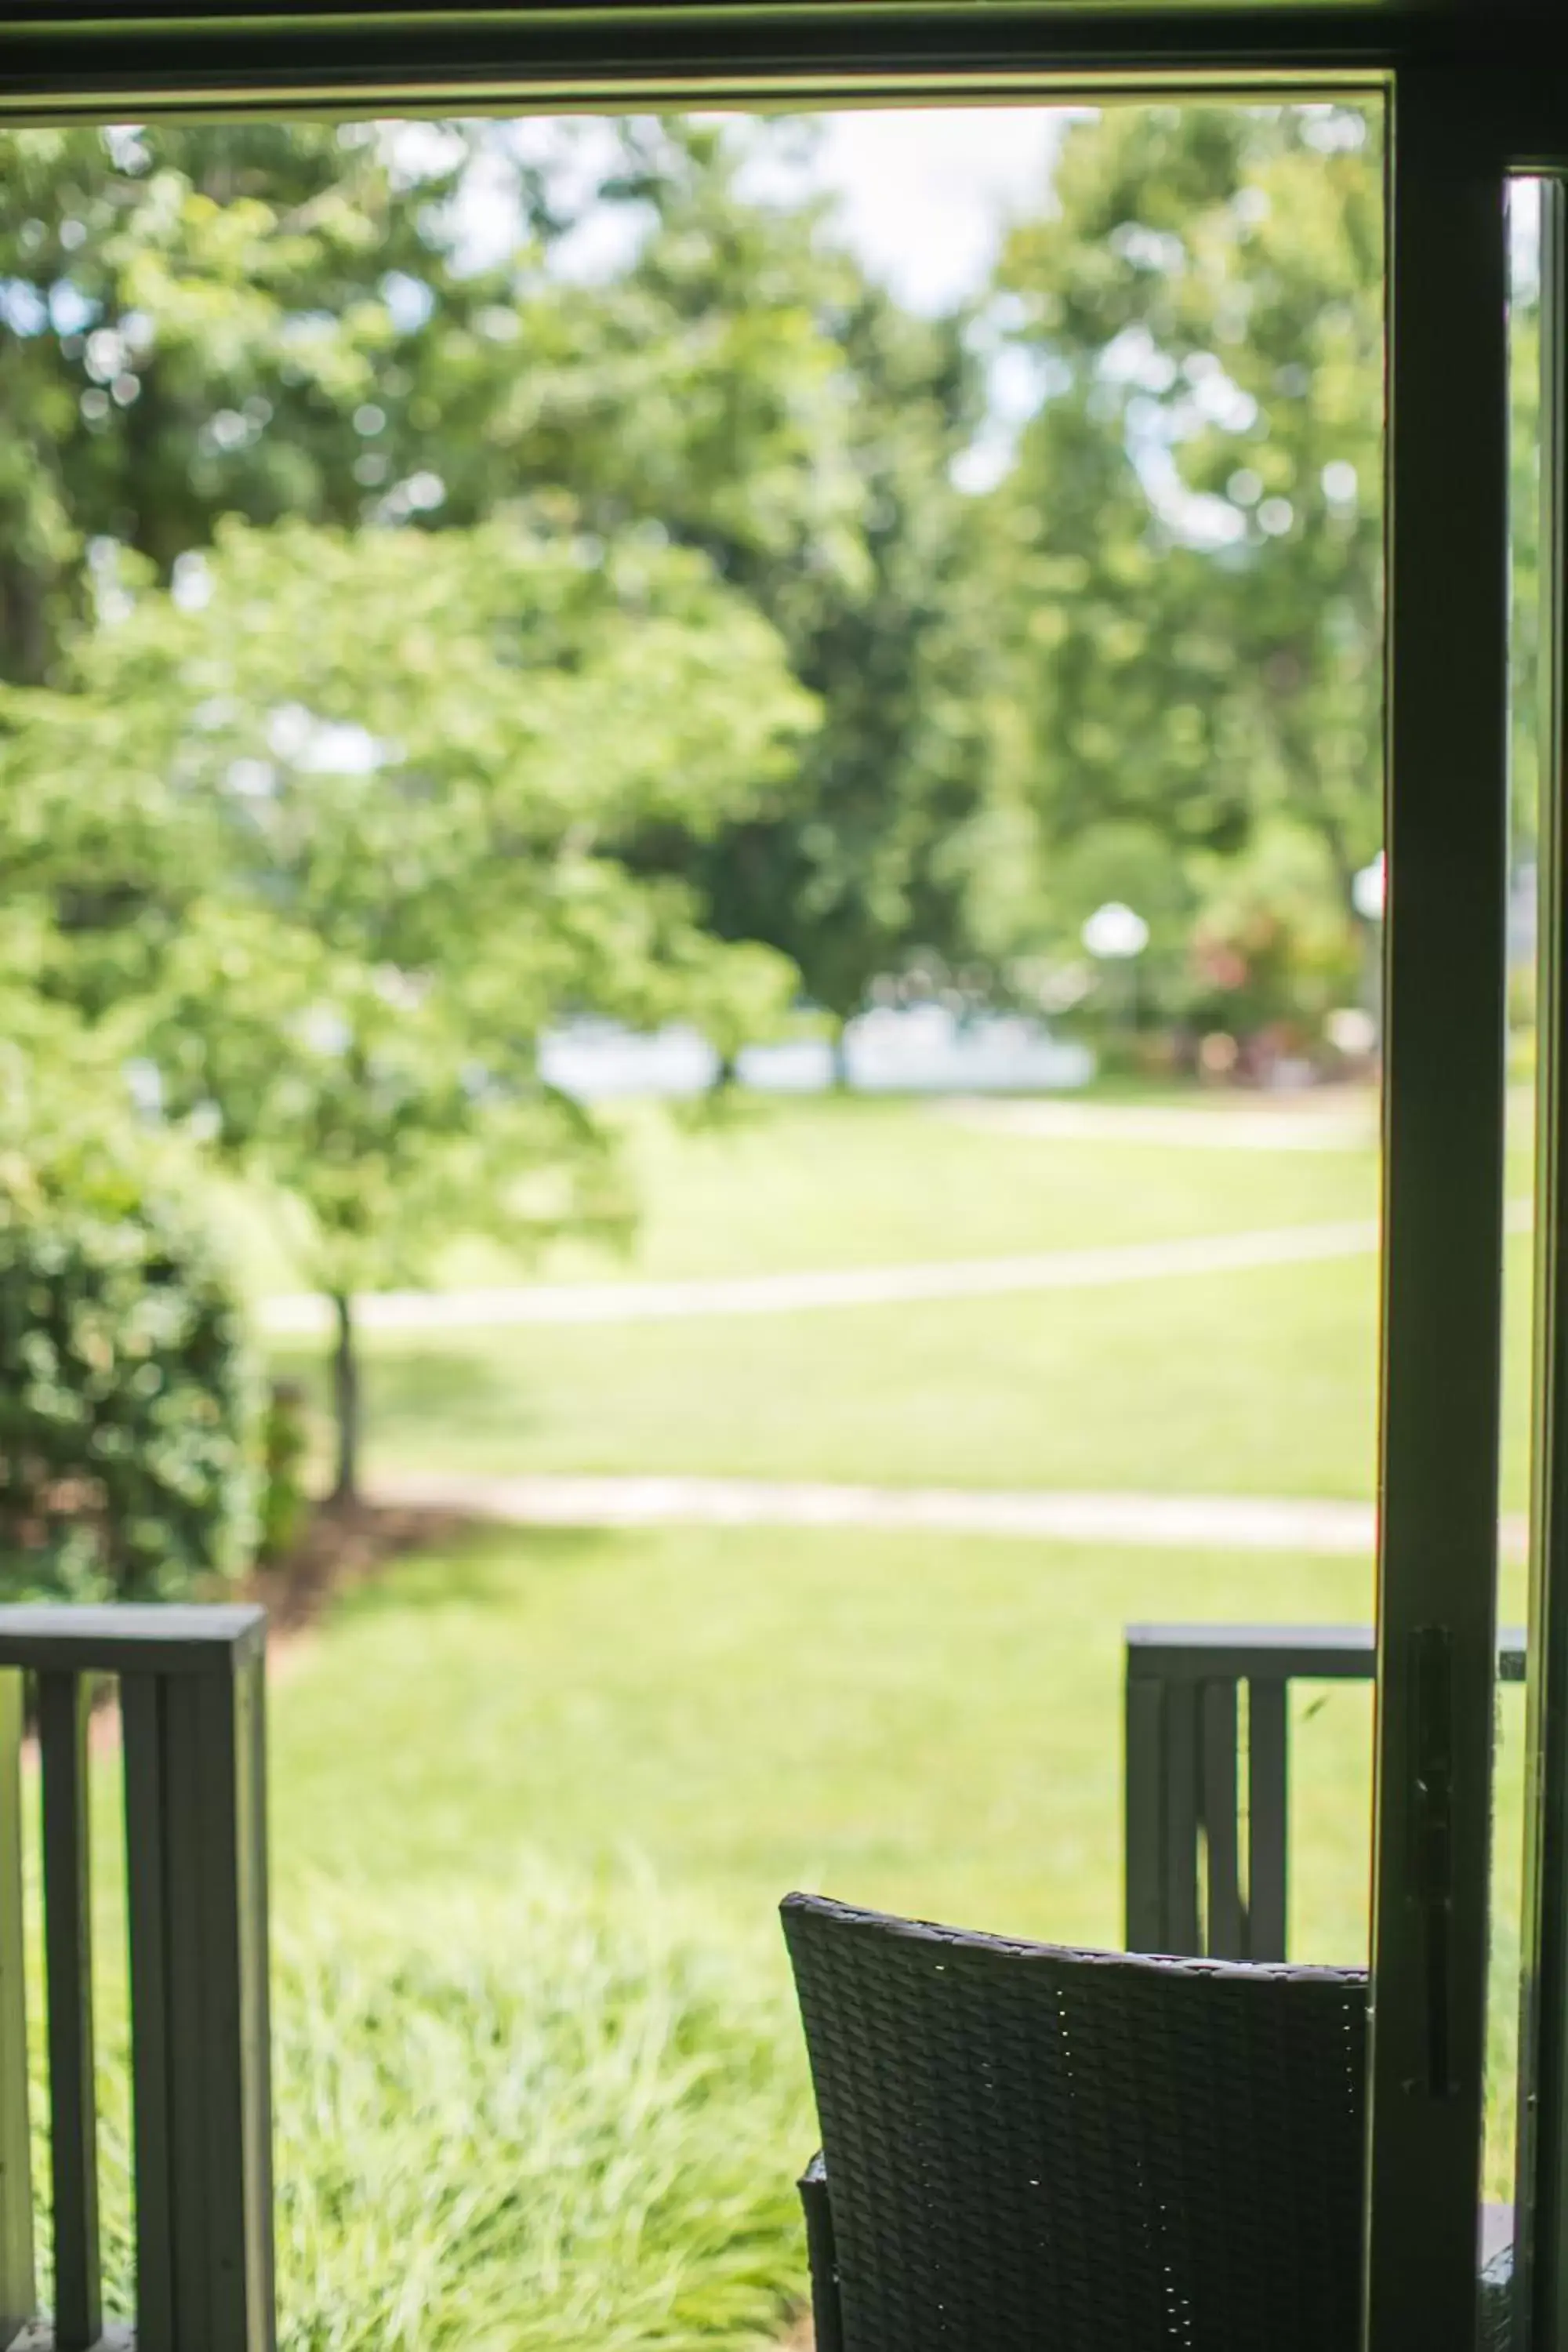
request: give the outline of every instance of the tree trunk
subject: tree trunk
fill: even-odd
[[[850,1082],[847,1042],[847,1019],[836,1017],[830,1041],[831,1083],[834,1093],[848,1092]]]
[[[337,1473],[331,1501],[340,1507],[358,1501],[361,1399],[351,1296],[333,1292],[331,1300],[337,1324],[332,1362],[332,1391],[337,1435]]]

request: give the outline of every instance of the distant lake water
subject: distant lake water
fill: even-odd
[[[1039,1024],[1018,1015],[994,1013],[960,1017],[942,1005],[874,1009],[847,1024],[845,1045],[848,1084],[859,1093],[1028,1093],[1080,1088],[1094,1076],[1094,1055],[1081,1044],[1056,1039]],[[704,1093],[718,1076],[719,1056],[696,1030],[678,1025],[643,1035],[606,1022],[583,1021],[547,1034],[541,1050],[541,1070],[547,1081],[584,1102],[626,1097],[684,1097]],[[803,1038],[744,1048],[737,1059],[737,1075],[742,1084],[764,1092],[806,1095],[828,1090],[834,1080],[832,1050],[825,1038]]]

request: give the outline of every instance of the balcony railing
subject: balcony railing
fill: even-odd
[[[117,1682],[122,1748],[133,2136],[135,2332],[139,2352],[270,2352],[274,2340],[262,1612],[242,1607],[73,1609],[0,1609],[0,2352],[25,2334],[26,2346],[82,2352],[103,2338],[92,1987],[89,1711],[94,1686],[107,1676]],[[29,2128],[22,1769],[27,1681],[32,1678],[42,1804],[41,1865],[54,2259],[53,2314],[37,2310]]]
[[[1375,1639],[1368,1627],[1132,1626],[1126,1634],[1125,1796],[1125,1941],[1130,1950],[1264,1961],[1286,1958],[1289,1858],[1289,1694],[1291,1683],[1373,1679]],[[1500,1679],[1523,1680],[1524,1635],[1510,1631],[1500,1643]]]

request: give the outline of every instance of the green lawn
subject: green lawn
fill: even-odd
[[[1360,1498],[1372,1492],[1375,1434],[1377,1262],[1365,1255],[1213,1276],[1166,1276],[1127,1286],[770,1316],[371,1337],[366,1342],[370,1464],[484,1472],[668,1472],[877,1484],[1227,1492]],[[746,1108],[719,1131],[682,1132],[647,1116],[628,1122],[648,1181],[647,1225],[622,1274],[660,1279],[956,1258],[1319,1223],[1375,1213],[1375,1165],[1371,1152],[1269,1152],[1014,1136],[969,1128],[932,1107],[849,1103]],[[1528,1340],[1529,1242],[1510,1244],[1511,1353],[1521,1369]],[[1525,1499],[1523,1404],[1510,1413],[1506,1493],[1515,1508]],[[446,1278],[517,1277],[518,1269],[455,1249]],[[323,1388],[319,1348],[279,1345],[274,1360]],[[605,1278],[610,1262],[565,1254],[543,1271]]]
[[[321,1629],[281,1660],[270,1703],[281,2303],[286,2352],[563,2351],[589,2340],[620,2352],[736,2352],[771,2338],[802,2284],[803,2252],[789,2185],[813,2129],[774,1909],[791,1885],[1054,1940],[1121,1940],[1121,1651],[1124,1624],[1147,1618],[1363,1620],[1372,1596],[1361,1565],[885,1536],[640,1531],[609,1535],[498,1532],[401,1565],[340,1601]],[[1298,1957],[1364,1958],[1370,1710],[1365,1689],[1333,1685],[1296,1695],[1290,1941]],[[124,2294],[129,2218],[123,2077],[111,2030],[104,2101],[110,2266]],[[1504,1712],[1502,1911],[1513,1916],[1518,1759],[1514,1694]],[[113,1982],[121,1924],[106,1906],[100,1946]],[[116,1794],[108,1770],[98,1775],[106,1848]]]
[[[1369,1619],[1369,1564],[879,1534],[677,1530],[497,1533],[403,1565],[341,1602],[279,1675],[272,1708],[284,2309],[289,2352],[624,2347],[731,2352],[775,2333],[803,2267],[788,2184],[812,2131],[774,1907],[792,1885],[991,1928],[1107,1945],[1121,1940],[1121,1637],[1137,1619]],[[854,1482],[1367,1496],[1374,1442],[1376,1267],[1372,1255],[1313,1265],[948,1304],[373,1340],[368,1349],[372,1464],[506,1471],[694,1472]],[[986,1255],[1365,1217],[1376,1207],[1373,1157],[999,1136],[920,1105],[752,1105],[715,1132],[627,1117],[649,1208],[624,1276],[670,1278]],[[1296,1699],[1290,1937],[1300,1958],[1365,1957],[1370,1695],[1332,1685]],[[1499,1917],[1517,1917],[1518,1708],[1503,1704]],[[1521,1499],[1527,1248],[1511,1245],[1510,1498]],[[235,1211],[258,1288],[296,1279],[244,1202]],[[443,1281],[520,1278],[500,1256],[455,1247]],[[613,1276],[605,1263],[563,1252],[540,1270],[549,1279]],[[1500,1940],[1499,2067],[1510,2043],[1505,1932]],[[1491,2185],[1503,2186],[1508,2100],[1499,2097]]]
[[[1121,1941],[1121,1630],[1147,1616],[1364,1617],[1368,1575],[1347,1563],[1228,1560],[910,1538],[672,1532],[499,1535],[404,1566],[344,1604],[283,1675],[271,1707],[283,2168],[297,2182],[285,2220],[283,2306],[291,2347],[316,2344],[350,2306],[381,2313],[374,2257],[418,2263],[493,2313],[489,2341],[522,2351],[572,2341],[734,2348],[776,2331],[803,2283],[803,2247],[789,2184],[815,2140],[775,1909],[791,1886],[999,1929],[1110,1946]],[[1300,1698],[1292,1936],[1300,1953],[1352,1959],[1364,1952],[1369,1710],[1364,1692],[1337,1688]],[[567,2174],[542,2164],[526,2120],[476,2150],[461,2104],[487,2127],[495,2087],[454,2032],[490,2038],[495,2017],[547,2059],[493,2057],[519,2074]],[[446,2217],[475,2192],[491,2200],[502,2160],[544,2199],[473,2281],[469,2238]],[[394,2030],[413,2044],[415,2083],[342,2096],[322,2045],[358,2064],[369,2013],[373,2049]],[[437,2293],[416,2300],[423,2334],[458,2347]],[[346,1969],[354,1990],[339,2022],[331,1989]],[[355,2184],[347,2203],[322,2194],[322,2174]],[[365,2237],[364,2211],[386,2206],[394,2225]]]
[[[1375,1385],[1375,1272],[1373,1257],[1088,1290],[742,1318],[375,1339],[367,1352],[372,1463],[485,1471],[680,1472],[866,1483],[1364,1496],[1372,1490]]]
[[[898,1535],[666,1530],[612,1533],[506,1532],[406,1566],[342,1604],[281,1680],[272,1711],[279,1914],[286,1920],[321,1883],[438,1901],[455,1890],[514,1888],[541,1854],[554,1867],[612,1872],[635,1864],[756,1944],[774,1968],[773,1906],[792,1885],[1006,1931],[1100,1943],[1118,1939],[1121,1899],[1121,1685],[1122,1627],[1147,1618],[1356,1620],[1370,1612],[1370,1574],[1356,1563],[1099,1549]],[[1360,1693],[1333,1688],[1302,1733],[1310,1764],[1297,1775],[1301,1856],[1294,1940],[1303,1955],[1354,1958],[1363,1939],[1365,1709]]]
[[[492,1244],[456,1242],[439,1256],[438,1280],[448,1286],[500,1279],[673,1279],[987,1255],[1372,1215],[1377,1207],[1374,1150],[1279,1151],[1037,1137],[968,1123],[947,1104],[845,1097],[794,1101],[742,1097],[715,1120],[635,1107],[613,1115],[643,1204],[639,1227],[628,1254],[561,1244],[537,1263],[518,1262]],[[257,1292],[298,1287],[300,1274],[288,1249],[287,1220],[231,1192],[225,1199],[237,1247]]]

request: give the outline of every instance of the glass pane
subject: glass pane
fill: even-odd
[[[182,961],[141,913],[163,868],[67,870],[43,1036],[116,993],[110,1069],[134,1126],[176,1153],[254,1305],[272,1392],[262,1586],[283,1621],[270,1709],[282,2293],[289,2339],[369,2342],[531,2310],[543,2334],[738,2347],[790,2326],[805,2282],[789,2178],[816,2137],[775,1906],[789,1887],[1050,1942],[1363,1965],[1368,1958],[1383,959],[1384,111],[1352,96],[1316,103],[848,112],[814,120],[120,128],[28,144],[16,218],[0,215],[0,352],[64,436],[0,602],[0,665],[57,814],[79,810],[49,730],[91,721],[91,782],[175,833]],[[103,1930],[110,2305],[129,2316],[123,1934]],[[1152,1925],[1125,1818],[1129,1661],[1157,1711]],[[105,1853],[116,1837],[109,1728],[99,1784]]]

